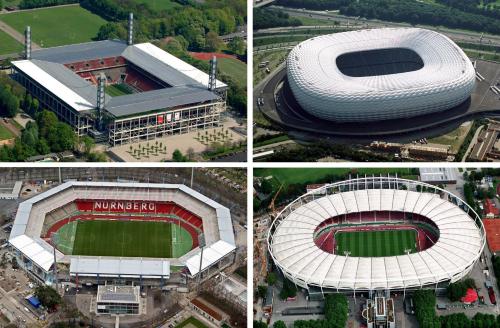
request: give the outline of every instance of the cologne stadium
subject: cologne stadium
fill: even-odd
[[[333,292],[392,291],[405,291],[422,287],[441,288],[466,276],[478,260],[485,246],[485,231],[480,218],[467,203],[447,191],[434,186],[416,181],[387,177],[372,177],[349,180],[330,184],[310,192],[293,201],[278,214],[268,233],[268,250],[276,266],[289,280],[313,294],[321,294]]]
[[[25,59],[12,62],[12,75],[33,97],[38,99],[41,107],[51,110],[63,121],[71,125],[79,136],[90,135],[100,142],[108,142],[113,146],[176,134],[217,127],[220,120],[220,115],[225,109],[225,104],[227,85],[216,79],[216,60],[212,59],[210,75],[205,73],[150,43],[133,44],[133,15],[129,17],[128,41],[110,40],[48,48],[31,51],[31,29],[26,28]]]
[[[226,207],[183,185],[167,184],[98,182],[81,182],[71,181],[60,185],[23,202],[19,206],[10,237],[9,242],[20,265],[34,280],[47,284],[55,283],[55,271],[59,280],[62,275],[79,284],[92,283],[134,282],[146,286],[163,286],[174,279],[206,279],[233,263],[236,247],[230,212]]]
[[[437,32],[418,28],[384,28],[338,33],[315,37],[298,44],[290,53],[287,59],[287,77],[289,86],[295,99],[305,112],[319,119],[338,122],[369,122],[412,117],[445,111],[463,103],[471,96],[475,86],[475,69],[466,54],[449,38]]]

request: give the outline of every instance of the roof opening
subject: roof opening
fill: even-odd
[[[379,49],[346,53],[336,58],[336,64],[340,71],[345,75],[353,77],[363,77],[385,75],[396,74],[420,70],[424,67],[423,59],[413,50],[405,48],[387,48],[383,49]]]

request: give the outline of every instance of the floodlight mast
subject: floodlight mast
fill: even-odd
[[[51,235],[51,239],[53,251],[53,262],[54,260],[53,273],[54,277],[55,289],[58,293],[59,290],[58,287],[57,268],[56,248],[57,243],[58,239],[58,234],[57,232],[53,232]]]
[[[31,58],[31,53],[32,47],[31,42],[32,44],[31,37],[31,28],[30,26],[26,26],[25,33],[25,58],[26,60],[30,60]]]
[[[199,292],[201,284],[202,265],[203,257],[203,251],[206,244],[205,238],[203,233],[201,233],[198,237],[200,249],[201,249],[200,258],[199,269],[198,273],[197,286],[197,291]]]
[[[133,29],[133,22],[134,18],[133,13],[129,13],[128,26],[128,31],[127,44],[129,45],[133,45],[133,34],[134,36]]]

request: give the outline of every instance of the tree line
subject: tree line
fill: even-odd
[[[289,26],[300,26],[303,24],[299,19],[290,17],[289,14],[277,9],[261,8],[254,8],[254,29],[263,29],[276,27]]]
[[[500,33],[500,16],[497,14],[498,10],[487,10],[472,6],[467,6],[467,10],[458,9],[463,7],[454,4],[458,1],[452,1],[448,0],[450,7],[411,0],[361,0],[357,1],[341,0],[278,0],[276,4],[279,5],[297,8],[304,8],[316,10],[327,10],[338,9],[340,14],[350,16],[358,16],[370,19],[377,19],[398,22],[406,22],[412,24],[426,24],[436,26],[443,26],[453,28],[462,28],[480,32],[486,32],[496,34]],[[476,2],[474,1],[464,0],[459,2]],[[476,8],[471,11],[472,7]]]
[[[45,7],[61,5],[74,3],[78,3],[78,0],[21,0],[19,4],[19,8],[22,9],[27,9]]]

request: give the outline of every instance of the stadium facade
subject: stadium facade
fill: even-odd
[[[272,224],[268,234],[268,250],[276,266],[287,278],[298,286],[307,289],[310,295],[322,295],[333,292],[344,292],[348,293],[384,291],[404,291],[425,287],[441,288],[466,276],[478,260],[485,246],[485,231],[480,218],[469,205],[456,196],[438,187],[417,181],[388,177],[367,177],[329,184],[305,194],[292,202],[281,211]],[[334,235],[335,231],[346,229],[357,231],[379,227],[389,230],[404,226],[415,230],[421,229],[435,232],[416,240],[416,244],[421,242],[429,244],[413,252],[406,250],[397,256],[361,257],[351,256],[350,252],[337,253],[335,243],[327,249],[323,246],[328,235],[322,232],[329,231]]]
[[[53,188],[21,203],[18,209],[9,239],[9,243],[20,266],[35,280],[49,285],[55,283],[55,270],[64,271],[64,275],[78,284],[89,283],[95,284],[134,283],[144,286],[163,286],[173,279],[177,281],[183,277],[189,281],[193,279],[207,279],[234,262],[236,247],[230,211],[225,207],[201,194],[183,185],[167,184],[97,182],[84,182],[70,181]],[[189,232],[192,237],[192,247],[179,257],[165,258],[95,256],[72,255],[74,237],[67,246],[61,242],[61,228],[77,220],[92,220],[124,220],[161,221],[175,224]],[[199,236],[203,236],[204,244],[199,243]]]
[[[475,85],[475,69],[466,54],[449,38],[437,32],[418,28],[384,28],[338,33],[315,37],[298,44],[290,53],[287,59],[287,75],[288,83],[297,101],[306,112],[320,119],[339,122],[368,122],[413,117],[447,110],[464,102],[470,97]]]
[[[26,30],[25,59],[12,62],[12,76],[35,98],[39,101],[41,108],[46,108],[56,113],[59,118],[73,127],[80,137],[87,134],[99,141],[108,141],[112,146],[176,134],[180,134],[219,126],[221,112],[226,110],[226,95],[227,85],[216,79],[216,59],[211,60],[211,73],[207,74],[150,43],[133,44],[133,15],[129,19],[129,37],[127,41],[109,40],[49,48],[31,51],[31,31],[29,26]]]

